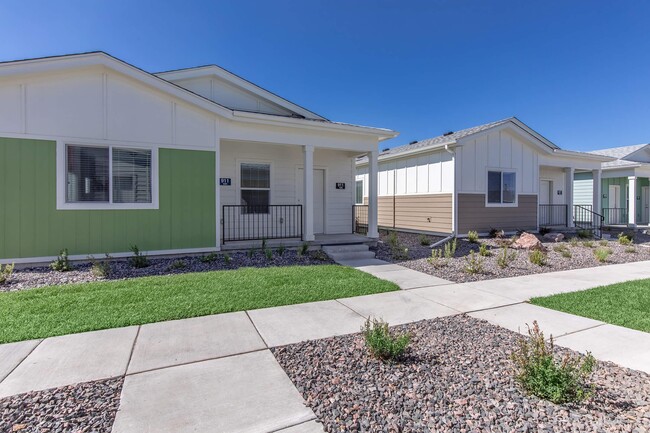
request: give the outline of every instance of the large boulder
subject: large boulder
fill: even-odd
[[[555,232],[550,232],[552,233],[548,233],[544,234],[542,238],[543,242],[558,242],[563,241],[565,237],[564,234]]]
[[[519,237],[512,245],[513,248],[531,250],[535,250],[535,249],[543,251],[545,250],[540,240],[535,235],[530,233],[524,232]]]

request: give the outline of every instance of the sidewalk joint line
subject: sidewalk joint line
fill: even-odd
[[[6,379],[30,356],[40,345],[45,339],[46,338],[43,338],[32,348],[26,356],[22,358],[18,364],[7,373],[4,377],[0,378],[0,383],[1,383]]]
[[[351,307],[345,304],[338,299],[335,299],[335,301],[344,307],[348,309],[354,313],[360,316],[361,318],[368,319],[368,318]]]
[[[207,358],[193,361],[183,362],[177,364],[153,368],[131,373],[128,373],[123,376],[127,377],[162,370],[189,365],[210,361],[219,360],[237,356],[242,355],[265,351],[271,349],[264,347],[266,348],[257,349],[221,356]]]
[[[136,343],[138,339],[139,335],[142,325],[138,325],[138,328],[133,342],[128,360],[125,370],[124,375],[126,376],[127,373],[130,366],[135,348]]]
[[[293,423],[277,429],[271,430],[267,433],[277,433],[287,429],[309,423],[318,419],[314,414],[313,417],[307,420],[298,422],[297,423]]]
[[[582,329],[566,333],[559,336],[553,337],[554,340],[556,340],[563,337],[575,334],[593,329],[607,325],[607,323],[602,323]],[[577,316],[580,317],[582,316]]]
[[[267,341],[264,339],[256,325],[249,313],[248,310],[244,310],[245,313],[252,326],[253,326],[257,334],[260,338],[262,342],[267,349],[270,347]]]

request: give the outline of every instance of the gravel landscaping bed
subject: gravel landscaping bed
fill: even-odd
[[[399,244],[407,250],[408,258],[397,256],[389,245],[387,233],[382,233],[376,249],[377,258],[391,262],[455,282],[465,282],[550,272],[599,266],[611,264],[650,260],[650,248],[645,244],[639,243],[650,241],[649,236],[640,234],[635,238],[634,252],[630,252],[627,247],[620,244],[616,238],[605,241],[606,245],[601,245],[601,240],[592,240],[592,246],[586,246],[581,238],[574,246],[567,240],[559,242],[542,242],[547,252],[547,263],[542,267],[530,262],[528,250],[508,248],[513,258],[508,267],[502,268],[498,265],[498,254],[508,239],[481,238],[480,243],[485,244],[491,255],[487,257],[478,257],[479,245],[471,243],[466,239],[457,239],[457,249],[454,257],[446,261],[444,265],[434,265],[428,260],[431,256],[431,247],[420,245],[418,234],[398,233]],[[467,261],[471,251],[475,252],[476,258],[482,260],[483,272],[467,273]],[[598,262],[593,251],[600,248],[610,248],[611,253],[605,262]],[[554,250],[559,245],[564,245],[570,253],[571,257],[564,257],[561,252]],[[442,238],[429,237],[433,242]]]
[[[149,258],[149,266],[142,268],[134,268],[127,259],[112,259],[110,263],[111,271],[107,278],[97,276],[92,273],[90,263],[73,264],[73,270],[66,272],[56,272],[47,267],[35,267],[16,270],[8,282],[0,286],[0,292],[11,291],[54,285],[77,283],[106,280],[116,280],[130,278],[196,272],[236,269],[242,267],[258,267],[329,264],[333,263],[328,256],[320,251],[310,251],[304,255],[299,255],[296,250],[285,250],[281,256],[274,248],[273,258],[269,260],[262,251],[256,250],[251,258],[247,252],[228,253],[231,262],[226,261],[223,253],[217,254],[216,259],[210,262],[201,262],[201,256],[189,256],[178,258]]]
[[[467,316],[451,316],[397,327],[396,331],[412,333],[411,347],[402,361],[392,364],[386,364],[372,358],[367,353],[362,336],[358,334],[306,342],[273,349],[274,354],[327,432],[550,432],[650,432],[650,375],[620,367],[611,363],[599,362],[592,377],[595,388],[593,398],[580,405],[556,405],[525,394],[514,380],[510,355],[520,337],[516,333]],[[556,348],[559,353],[569,353],[568,349]]]
[[[0,399],[0,432],[41,433],[79,433],[83,432],[102,433],[110,433],[118,409],[123,378],[109,379],[21,394]]]

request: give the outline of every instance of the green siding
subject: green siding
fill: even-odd
[[[159,209],[143,210],[56,210],[56,143],[52,141],[0,138],[0,258],[18,258],[52,256],[66,247],[71,255],[125,252],[135,243],[144,251],[211,247],[215,247],[215,187],[214,152],[159,149]]]
[[[627,190],[629,182],[628,177],[618,177],[616,178],[612,178],[602,179],[602,192],[604,196],[602,200],[602,208],[608,208],[616,207],[621,208],[627,208],[628,190]],[[641,199],[642,187],[646,186],[650,186],[650,182],[649,178],[637,177],[635,199],[636,197],[636,211],[637,215],[636,220],[638,222],[643,222],[643,218],[641,204]],[[609,185],[620,185],[621,196],[620,201],[616,206],[610,205],[609,196]]]
[[[573,192],[573,196],[574,204],[579,205],[592,205],[593,201],[593,178],[592,173],[582,172],[580,173],[576,173],[574,177]]]

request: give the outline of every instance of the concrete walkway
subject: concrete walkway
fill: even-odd
[[[322,430],[314,415],[270,352],[269,347],[357,332],[367,316],[381,317],[393,325],[462,313],[467,313],[515,331],[526,332],[526,324],[536,319],[544,331],[556,337],[558,344],[581,351],[589,350],[598,358],[650,373],[650,334],[619,327],[535,306],[524,302],[532,297],[588,288],[633,279],[650,277],[650,261],[472,283],[457,284],[378,260],[344,263],[397,283],[404,291],[232,313],[56,337],[40,340],[0,345],[0,398],[24,392],[125,375],[121,404],[113,429],[113,433],[209,431],[250,432],[316,432]]]

